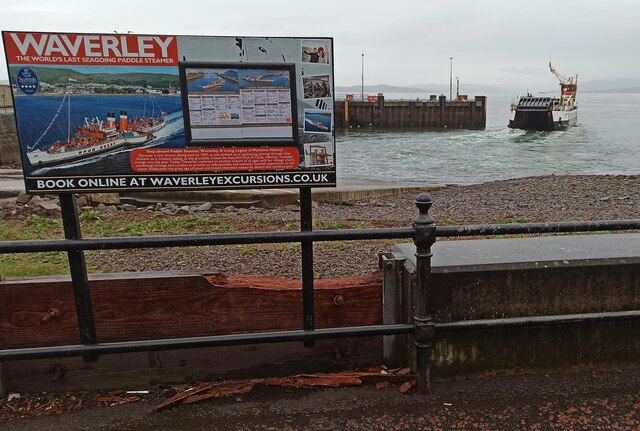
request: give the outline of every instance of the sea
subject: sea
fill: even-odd
[[[336,130],[336,161],[338,185],[367,185],[372,186],[434,184],[471,184],[510,178],[546,175],[609,174],[640,174],[640,94],[578,93],[578,125],[565,131],[545,132],[514,130],[507,128],[510,105],[516,94],[487,94],[487,122],[485,130],[450,129],[440,130],[353,128]],[[184,145],[180,96],[157,96],[153,102],[144,96],[106,96],[73,97],[70,110],[72,127],[82,124],[85,119],[97,115],[103,120],[107,112],[127,111],[130,117],[157,114],[159,109],[168,113],[166,126],[158,132],[151,146],[172,147]],[[68,106],[61,104],[62,97],[41,96],[36,98],[16,97],[16,110],[23,142],[35,142],[43,133],[47,136],[44,140],[64,139],[67,133],[66,122]],[[129,163],[129,149],[123,148],[104,155],[97,160],[85,160],[54,167],[36,169],[36,175],[85,175],[89,164],[93,174],[108,174],[121,172]],[[387,100],[415,100],[425,94],[393,93],[384,95]]]
[[[640,94],[579,93],[577,99],[579,108],[578,125],[565,131],[549,132],[513,130],[508,128],[509,107],[516,94],[487,94],[487,128],[480,130],[447,129],[443,130],[385,130],[365,127],[336,130],[336,160],[338,185],[437,184],[472,184],[511,178],[547,175],[610,174],[640,174]],[[398,93],[385,95],[386,100],[413,100],[424,98],[425,94]]]

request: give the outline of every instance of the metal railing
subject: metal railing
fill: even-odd
[[[418,391],[424,394],[430,385],[430,360],[437,330],[452,331],[607,320],[634,319],[640,317],[640,310],[636,311],[492,319],[445,323],[435,323],[434,287],[431,281],[431,247],[438,237],[444,237],[626,230],[640,229],[640,219],[628,220],[550,223],[499,224],[437,227],[428,212],[433,203],[427,193],[420,194],[415,202],[419,212],[411,228],[359,229],[311,231],[311,189],[301,189],[301,232],[283,232],[134,237],[82,239],[74,194],[60,195],[65,234],[65,240],[8,241],[0,243],[0,253],[23,253],[49,251],[68,252],[81,344],[75,345],[6,349],[0,351],[0,361],[77,356],[83,356],[86,361],[95,361],[100,354],[202,347],[299,341],[311,346],[315,340],[344,337],[413,334],[416,347],[415,371],[418,375]],[[98,250],[242,244],[301,242],[302,266],[303,330],[235,334],[181,338],[102,343],[97,340],[84,254],[84,250]],[[413,323],[342,327],[315,329],[312,243],[326,241],[369,240],[374,239],[413,239],[416,249],[416,303]]]

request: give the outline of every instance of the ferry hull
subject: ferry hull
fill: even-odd
[[[508,128],[537,131],[560,131],[565,130],[577,124],[577,113],[565,114],[565,117],[559,117],[554,120],[554,116],[552,112],[546,111],[519,111],[521,112],[516,112],[514,118],[509,121]]]

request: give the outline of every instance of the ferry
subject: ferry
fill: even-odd
[[[549,63],[550,72],[559,80],[561,89],[560,98],[534,96],[530,94],[520,97],[517,103],[512,103],[510,109],[510,117],[508,127],[522,130],[555,131],[564,130],[577,124],[578,108],[576,101],[578,74],[567,78],[562,75]]]
[[[255,75],[251,76],[244,76],[241,78],[251,83],[254,83],[259,84],[257,83],[266,84],[273,84],[274,78],[269,75]]]
[[[212,81],[202,86],[203,89],[216,89],[224,85],[225,81],[222,79],[217,79],[219,80]]]
[[[313,126],[322,130],[329,130],[329,129],[326,125],[319,121],[314,121],[309,119],[305,119],[305,121]]]

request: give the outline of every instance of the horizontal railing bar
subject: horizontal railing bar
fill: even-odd
[[[413,324],[394,324],[392,325],[376,325],[317,329],[313,331],[284,331],[183,338],[106,343],[91,345],[75,345],[23,348],[0,350],[0,361],[79,356],[91,354],[108,354],[177,349],[285,342],[305,341],[322,339],[369,336],[411,334],[415,331]],[[638,319],[640,315],[640,310],[571,314],[567,315],[554,315],[475,320],[440,323],[436,323],[436,332],[447,333],[486,329],[502,329],[528,326],[532,327],[565,324],[607,322]]]
[[[108,343],[102,343],[91,345],[73,345],[9,349],[0,351],[0,361],[62,357],[104,354],[108,354],[193,348],[284,342],[307,341],[320,339],[407,334],[413,333],[414,329],[413,324],[393,324],[391,325],[375,325],[348,327],[316,329],[312,331],[306,331],[302,330],[225,335],[168,339],[146,340]]]
[[[383,229],[352,229],[305,232],[275,232],[253,233],[183,235],[136,237],[89,238],[76,240],[40,240],[0,242],[0,253],[23,253],[49,251],[97,250],[197,246],[243,244],[278,243],[309,241],[371,240],[378,239],[403,239],[412,238],[414,233],[413,228],[385,228]],[[584,232],[610,230],[627,230],[640,229],[640,219],[632,220],[575,222],[498,224],[455,226],[438,226],[435,233],[439,237],[474,236],[509,234],[558,233],[565,232]]]
[[[555,315],[533,316],[506,318],[473,320],[452,322],[444,322],[436,323],[436,330],[439,332],[456,332],[472,330],[514,328],[528,326],[540,326],[579,323],[606,322],[637,319],[640,318],[640,310],[632,310],[628,311],[605,312],[591,313],[582,313],[563,315]]]
[[[640,229],[640,219],[632,219],[630,220],[588,221],[578,222],[566,222],[532,223],[496,224],[478,225],[452,226],[436,226],[436,237],[476,236],[493,235],[522,234],[549,233],[582,232],[587,232],[613,230],[629,230]]]
[[[182,235],[163,236],[131,237],[90,238],[74,240],[37,240],[0,242],[0,253],[22,253],[52,251],[126,249],[221,245],[244,244],[279,243],[311,241],[319,242],[324,241],[362,240],[385,239],[404,239],[413,237],[413,228],[387,228],[383,229],[355,229],[333,230],[306,232],[276,232],[254,233]]]

